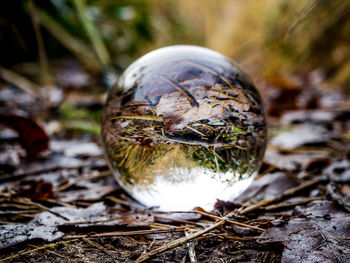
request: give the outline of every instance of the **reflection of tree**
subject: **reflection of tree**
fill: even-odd
[[[234,182],[248,177],[254,173],[258,166],[265,142],[240,128],[240,124],[233,125],[227,120],[221,120],[219,125],[208,124],[208,120],[189,124],[193,127],[196,127],[197,131],[188,128],[168,134],[164,133],[164,124],[159,116],[120,116],[111,118],[109,131],[111,139],[106,142],[107,151],[113,167],[119,171],[121,181],[126,185],[150,185],[159,176],[172,182],[186,180],[186,178],[179,178],[179,174],[175,176],[170,171],[174,168],[184,168],[191,172],[191,168],[197,167],[206,168],[213,177],[225,174],[225,180]],[[261,136],[266,131],[261,130]]]
[[[167,152],[162,149],[155,150],[151,147],[146,147],[136,143],[131,144],[124,140],[118,142],[112,141],[106,143],[107,150],[110,159],[112,163],[113,168],[118,170],[120,174],[120,178],[124,184],[136,184],[144,182],[152,183],[153,179],[153,175],[147,173],[146,169],[154,164],[155,160],[160,160],[158,159]]]
[[[198,147],[196,151],[192,151],[192,156],[193,160],[197,162],[201,166],[205,167],[211,170],[216,173],[226,173],[231,171],[234,179],[236,181],[246,178],[240,178],[243,176],[249,176],[253,174],[257,168],[260,162],[257,156],[259,149],[244,150],[237,148],[230,147],[228,148],[217,149],[213,147]]]

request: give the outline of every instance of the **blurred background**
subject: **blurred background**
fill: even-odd
[[[219,52],[236,61],[253,80],[263,97],[268,115],[270,140],[257,179],[241,197],[233,203],[218,200],[216,208],[220,217],[238,207],[249,214],[240,217],[235,211],[234,220],[265,228],[280,227],[261,239],[260,232],[238,226],[222,227],[223,232],[206,233],[183,250],[171,250],[166,258],[163,253],[153,262],[184,262],[190,248],[195,245],[199,261],[278,262],[285,247],[284,261],[295,261],[295,256],[308,256],[316,262],[350,262],[346,252],[349,247],[349,225],[346,221],[350,211],[350,56],[350,0],[103,0],[2,0],[0,6],[0,254],[12,256],[0,260],[15,262],[69,262],[76,260],[87,262],[110,262],[117,257],[121,262],[133,260],[173,237],[175,228],[193,220],[188,229],[195,229],[195,224],[207,226],[207,218],[200,223],[198,214],[181,217],[169,222],[165,214],[151,214],[140,208],[116,182],[108,169],[100,142],[101,118],[107,92],[126,68],[139,57],[154,49],[170,45],[185,44],[204,46]],[[147,235],[103,237],[105,230],[130,230],[135,233],[142,229]],[[60,243],[38,243],[39,239],[59,238],[63,231],[68,238]],[[344,225],[333,229],[334,223],[344,218]],[[34,239],[23,246],[17,243]],[[320,203],[302,207],[315,200]],[[159,229],[172,232],[148,232]],[[255,206],[263,200],[264,206]],[[22,225],[35,218],[35,222]]]
[[[99,134],[99,120],[107,86],[112,86],[116,78],[129,64],[142,55],[154,49],[168,45],[189,44],[204,46],[220,52],[238,62],[244,70],[253,78],[264,97],[270,116],[278,116],[282,110],[297,108],[313,108],[321,106],[334,107],[334,101],[344,100],[338,91],[345,94],[349,93],[350,75],[350,2],[342,0],[303,0],[295,1],[281,0],[247,1],[235,0],[176,0],[45,0],[17,0],[0,3],[0,106],[7,109],[15,107],[40,120],[53,119],[56,115],[64,119],[62,123],[49,126],[49,133],[55,133],[63,123],[68,130],[74,131],[78,130],[95,134]],[[9,85],[31,95],[31,104],[17,101],[11,104],[11,97],[6,90]],[[50,110],[56,114],[47,115]]]

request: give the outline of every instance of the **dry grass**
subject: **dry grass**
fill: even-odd
[[[200,1],[192,1],[180,0],[178,6],[180,17],[185,19],[187,24],[191,26],[192,30],[200,34],[205,45],[226,55],[236,60],[251,74],[257,74],[261,76],[267,76],[299,73],[304,74],[317,68],[324,69],[331,79],[339,83],[348,83],[350,79],[349,75],[350,68],[349,37],[347,33],[350,25],[350,2],[338,0],[332,1],[308,0],[296,1],[276,0],[254,1],[227,0],[213,1],[208,0]]]

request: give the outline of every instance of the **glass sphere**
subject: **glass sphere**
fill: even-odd
[[[265,151],[267,134],[266,117],[261,97],[250,79],[230,60],[221,54],[205,48],[193,46],[170,46],[150,52],[133,63],[120,77],[115,88],[110,91],[104,111],[102,130],[103,143],[109,163],[118,182],[128,193],[142,204],[162,210],[190,210],[197,206],[207,209],[212,209],[217,200],[231,201],[246,189],[257,172]]]

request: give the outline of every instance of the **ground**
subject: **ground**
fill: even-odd
[[[64,92],[65,103],[59,107],[51,106],[42,117],[46,103],[19,88],[6,84],[1,84],[1,98],[0,167],[0,262],[217,262],[348,262],[350,258],[350,133],[350,107],[340,89],[322,87],[315,83],[313,89],[306,89],[303,83],[285,86],[264,80],[256,80],[264,98],[269,116],[270,137],[263,164],[254,182],[239,198],[231,202],[218,201],[213,211],[205,211],[199,207],[191,212],[163,212],[141,206],[124,192],[115,180],[105,161],[99,137],[94,131],[99,124],[87,119],[88,112],[100,111],[104,101],[103,92],[92,95],[78,88]]]

